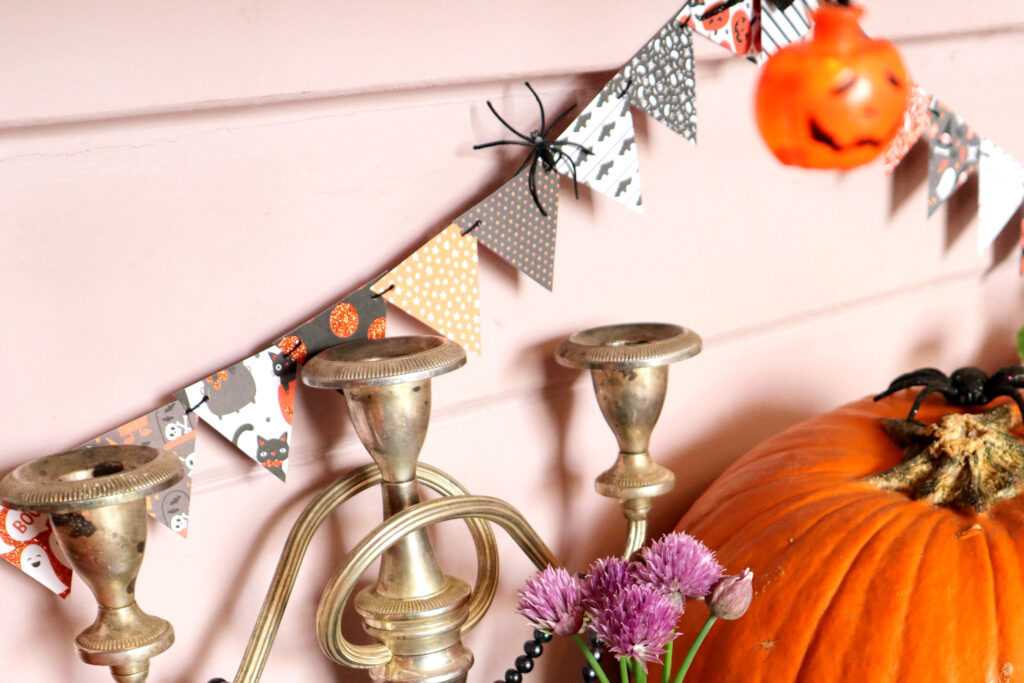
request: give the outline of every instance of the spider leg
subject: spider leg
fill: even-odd
[[[536,171],[539,161],[539,156],[534,156],[534,159],[530,169],[529,180],[529,186],[531,194],[542,216],[547,217],[549,216],[539,199],[536,189]]]
[[[546,137],[545,117],[545,111],[541,100],[536,92],[532,87],[529,82],[525,82],[525,85],[531,93],[535,99],[538,105],[540,110],[541,122],[541,130],[545,132],[543,136]]]
[[[486,101],[487,106],[491,112],[499,121],[503,125],[510,131],[518,137],[525,141],[530,142],[530,138],[524,135],[515,129],[497,113],[497,112],[490,101]]]
[[[1024,386],[1024,367],[1020,366],[1006,366],[1001,368],[991,375],[990,381],[1000,380],[1014,386]]]
[[[559,159],[564,159],[569,164],[574,185],[574,190],[575,198],[579,199],[578,189],[577,172],[576,165],[570,157],[560,150],[556,149],[555,151]]]
[[[517,170],[514,175],[517,175],[524,170],[529,163],[535,158],[536,152],[535,148],[525,159],[524,161]]]
[[[875,402],[880,400],[900,390],[919,385],[948,385],[949,379],[945,374],[938,370],[933,368],[926,368],[903,374],[894,380],[885,391],[874,397]]]
[[[925,399],[929,394],[942,391],[941,389],[933,385],[926,385],[917,396],[907,416],[907,420],[914,420],[919,410]]]
[[[492,142],[475,145],[473,146],[473,150],[477,150],[502,145],[515,145],[532,147],[532,144],[521,141],[516,141],[500,140]]]
[[[564,111],[556,117],[548,128],[544,129],[543,128],[542,137],[546,138],[550,133],[566,115],[570,113],[576,107],[575,103],[571,105]]]
[[[556,147],[560,147],[566,145],[570,145],[578,148],[587,155],[593,155],[593,151],[589,148],[586,147],[581,144],[575,142],[569,141],[557,140],[549,143],[548,142],[549,146]]]

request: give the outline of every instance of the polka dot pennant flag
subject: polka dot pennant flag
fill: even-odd
[[[297,328],[284,335],[277,343],[296,363],[301,365],[308,359],[328,348],[347,341],[384,338],[386,330],[386,305],[383,299],[375,294],[367,285],[353,293]]]
[[[503,259],[551,291],[553,284],[553,272],[557,226],[559,177],[557,172],[547,170],[538,162],[534,175],[534,185],[540,204],[545,209],[542,214],[530,191],[531,167],[526,168],[488,197],[455,220],[456,225],[476,236],[478,240]]]
[[[480,333],[479,278],[477,239],[474,232],[463,235],[463,229],[453,223],[371,286],[372,290],[432,328],[478,355],[481,353]]]

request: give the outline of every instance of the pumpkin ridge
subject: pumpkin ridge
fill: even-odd
[[[748,486],[742,486],[737,484],[731,491],[727,491],[724,495],[717,490],[713,491],[709,489],[708,493],[715,493],[715,508],[728,508],[737,498],[750,493]],[[810,490],[802,490],[774,503],[776,505],[786,504],[796,498],[805,497],[810,493],[825,487],[823,486]],[[794,476],[792,481],[813,480],[818,474],[803,473],[802,477]],[[693,505],[690,512],[697,514],[701,513],[697,505],[701,502],[700,497]],[[770,483],[774,484],[781,481],[791,481],[789,480],[776,479]],[[709,511],[701,517],[711,513],[711,509]],[[736,511],[731,511],[734,515]]]
[[[803,649],[803,656],[795,672],[797,681],[804,680],[805,673],[804,669],[812,650],[817,642],[823,625],[824,617],[839,595],[850,574],[852,569],[866,548],[891,521],[899,518],[900,503],[894,502],[886,506],[874,510],[851,529],[851,533],[868,524],[869,520],[876,520],[884,515],[884,519],[876,523],[873,531],[866,537],[847,562],[844,570],[833,588],[832,593],[814,620],[815,625]],[[790,607],[795,607],[797,603],[793,602]],[[845,539],[840,539],[837,545]],[[811,683],[815,683],[812,678]]]
[[[1014,661],[1019,662],[1024,645],[1018,635],[1024,631],[1024,616],[1012,606],[1020,600],[1020,587],[1024,585],[1024,577],[1014,556],[1017,551],[1013,538],[1002,528],[994,524],[992,532],[988,537],[996,597],[996,624],[1000,635],[997,655],[1001,666]],[[1016,594],[1007,596],[1007,587]]]
[[[979,601],[979,605],[984,606],[989,605],[993,607],[986,615],[986,621],[990,625],[986,632],[998,632],[998,620],[999,598],[996,582],[995,569],[992,562],[992,553],[988,531],[983,529],[981,533],[985,551],[985,561],[979,561],[983,566],[987,566],[989,570],[989,583],[991,591],[991,601]],[[999,652],[1002,643],[996,642],[993,650],[993,639],[987,637],[985,642],[989,645],[990,649],[986,660],[992,663],[993,667],[998,666]],[[999,676],[997,671],[986,672],[989,679],[994,675]]]
[[[912,587],[908,593],[906,601],[902,606],[902,612],[896,620],[899,630],[894,642],[899,642],[899,655],[897,659],[896,680],[901,681],[906,680],[903,671],[904,663],[908,658],[904,656],[903,651],[907,646],[907,642],[903,635],[906,631],[907,625],[907,614],[916,597],[915,592],[921,583],[919,579],[924,559],[934,537],[938,525],[932,522],[931,518],[922,518],[918,517],[905,531],[902,538],[908,535],[911,530],[922,524],[930,523],[931,527],[927,538],[922,546],[922,551],[916,554],[917,559],[911,579],[908,585]]]

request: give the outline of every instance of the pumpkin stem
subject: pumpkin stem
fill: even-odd
[[[887,471],[867,478],[867,482],[886,490],[901,492],[915,499],[924,499],[932,504],[982,512],[999,500],[1015,497],[1024,490],[1024,442],[1011,433],[1013,413],[1008,406],[1004,405],[982,414],[947,414],[931,425],[902,419],[882,419],[882,426],[890,437],[905,450],[903,463]]]

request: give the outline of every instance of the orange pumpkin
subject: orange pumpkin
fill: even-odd
[[[825,4],[813,14],[814,31],[812,40],[790,44],[770,58],[762,70],[756,93],[755,104],[758,127],[767,145],[783,164],[812,168],[848,169],[868,162],[882,154],[902,125],[909,95],[908,77],[898,52],[890,41],[866,38],[856,21],[862,14],[860,9]]]
[[[1007,683],[1024,677],[1024,497],[1001,500],[981,513],[950,508],[882,489],[864,478],[900,465],[904,453],[883,431],[879,418],[905,418],[914,395],[903,392],[876,404],[867,398],[796,426],[761,444],[729,467],[684,516],[678,527],[718,549],[719,561],[733,572],[749,566],[754,572],[754,600],[748,613],[738,621],[717,623],[697,655],[688,679],[726,683],[934,683]],[[708,613],[703,604],[689,606],[680,627],[684,635],[674,649],[685,652]],[[954,408],[937,398],[927,400],[917,419],[931,423],[948,413],[978,413],[981,409]],[[1024,437],[1019,424],[1010,431]]]

